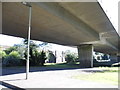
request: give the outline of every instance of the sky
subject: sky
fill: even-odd
[[[98,0],[102,7],[105,12],[112,23],[118,33],[118,3],[120,0]]]
[[[0,45],[11,46],[13,46],[15,44],[22,44],[22,43],[24,39],[22,38],[16,37],[5,35],[0,34]],[[54,44],[50,43],[51,47],[50,49],[54,50],[52,51],[56,50],[60,51],[63,50],[61,51],[71,50],[73,52],[77,52],[77,49],[75,48],[70,47],[61,45]],[[38,41],[33,41],[37,44],[40,44],[44,42]]]
[[[118,33],[118,1],[120,1],[120,0],[98,0],[104,10],[108,16],[116,30]],[[15,44],[21,44],[23,39],[23,38],[14,37],[0,34],[0,45],[13,46]],[[68,50],[75,51],[76,53],[77,49],[75,48],[73,48],[60,45],[52,44],[52,49],[61,51],[61,50],[65,51]],[[39,44],[42,42],[37,42],[35,43]]]

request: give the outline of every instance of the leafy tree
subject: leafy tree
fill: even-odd
[[[67,53],[65,56],[65,61],[68,63],[72,63],[76,62],[77,58],[78,60],[78,55],[77,55],[74,53]]]
[[[49,51],[48,57],[49,63],[56,63],[56,58],[52,51]]]
[[[40,61],[41,53],[36,50],[34,50],[34,53],[33,60],[32,64],[36,65],[40,65]]]
[[[7,55],[6,55],[5,51],[2,51],[1,47],[0,50],[0,63],[2,63],[2,62]]]
[[[45,62],[46,58],[47,60],[46,53],[43,51],[42,50],[40,57],[40,64],[43,66]]]
[[[39,46],[43,47],[49,44],[46,42],[41,43],[43,44],[39,44]]]
[[[13,57],[19,59],[21,58],[19,52],[15,51],[13,51],[8,55]]]
[[[29,51],[30,59],[30,65],[34,66],[37,65],[42,65],[43,66],[45,62],[45,61],[47,58],[46,57],[46,53],[44,51],[40,52],[38,52],[37,48],[39,47],[32,41],[30,41],[30,53]],[[27,50],[26,48],[24,55],[27,60]],[[28,44],[26,39],[25,41],[24,39],[24,44],[27,45]],[[46,45],[46,44],[45,43],[45,45]]]
[[[17,51],[17,47],[15,46],[8,48],[5,50],[3,50],[7,53],[5,54],[9,54],[13,51]]]
[[[20,59],[21,59],[20,55],[17,51],[13,51],[8,55],[7,55],[3,61],[3,66],[15,66],[20,65]]]
[[[23,59],[24,49],[24,47],[23,46],[19,44],[15,44],[15,45],[11,47],[6,49],[7,50],[4,50],[7,55],[8,55],[13,51],[17,51]]]
[[[16,44],[13,46],[17,48],[16,49],[15,51],[16,51],[20,54],[21,58],[25,58],[24,57],[25,48],[24,45],[20,44]]]
[[[51,44],[46,42],[44,42],[38,45],[44,50],[52,48]]]
[[[27,59],[27,46],[28,42],[26,38],[23,42],[23,45],[19,45],[19,44],[13,46],[9,48],[4,51],[1,51],[0,49],[0,56],[4,56],[3,65],[4,66],[12,66],[21,65],[25,65],[26,61],[25,59]],[[30,65],[34,66],[37,65],[44,65],[45,61],[47,58],[46,57],[46,53],[43,51],[40,52],[36,49],[38,49],[38,45],[37,45],[32,41],[30,41],[30,53],[29,51],[30,59]],[[43,43],[42,46],[47,45],[47,43]]]
[[[30,41],[30,49],[29,47],[30,51],[29,49],[30,52],[29,53],[31,61],[32,59],[34,55],[33,55],[36,50],[36,49],[38,46],[32,41]],[[23,41],[26,46],[25,53],[24,51],[24,56],[27,60],[27,48],[28,40],[26,39]]]
[[[7,55],[5,52],[5,51],[0,50],[0,58],[4,59]]]

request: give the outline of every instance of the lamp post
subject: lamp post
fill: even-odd
[[[32,13],[32,7],[29,3],[25,2],[21,2],[28,7],[29,7],[29,21],[28,26],[29,24],[28,33],[28,40],[27,51],[27,55],[26,68],[26,79],[28,79],[29,69],[29,54],[30,42],[30,36],[31,32],[30,34],[31,30],[31,21],[32,17],[31,19]]]

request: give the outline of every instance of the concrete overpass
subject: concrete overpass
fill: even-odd
[[[36,40],[38,40],[46,42],[53,43],[70,46],[74,47],[78,47],[79,58],[81,63],[82,68],[83,67],[92,67],[93,65],[93,59],[92,61],[93,55],[92,57],[93,50],[113,55],[117,55],[118,54],[118,50],[119,34],[118,34],[98,2],[37,2],[33,2],[31,3],[32,7],[32,22],[31,39]],[[2,3],[3,8],[2,14],[3,12],[2,23],[2,33],[8,35],[16,36],[18,37],[27,38],[28,24],[28,8],[20,3],[19,2],[15,3],[9,3],[5,2],[7,3]]]

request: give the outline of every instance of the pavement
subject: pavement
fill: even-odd
[[[117,85],[113,85],[109,84],[100,83],[89,81],[80,80],[72,78],[72,76],[83,73],[88,73],[90,71],[96,72],[97,71],[101,71],[100,69],[96,68],[89,68],[85,69],[77,69],[55,70],[50,70],[46,71],[48,70],[42,71],[40,70],[39,72],[38,70],[35,72],[31,72],[30,71],[28,80],[25,79],[26,75],[24,71],[24,73],[18,73],[6,75],[1,76],[0,79],[3,83],[2,88],[8,87],[11,88],[22,88],[20,89],[25,88],[118,88],[118,86]],[[13,70],[12,68],[11,72]]]

